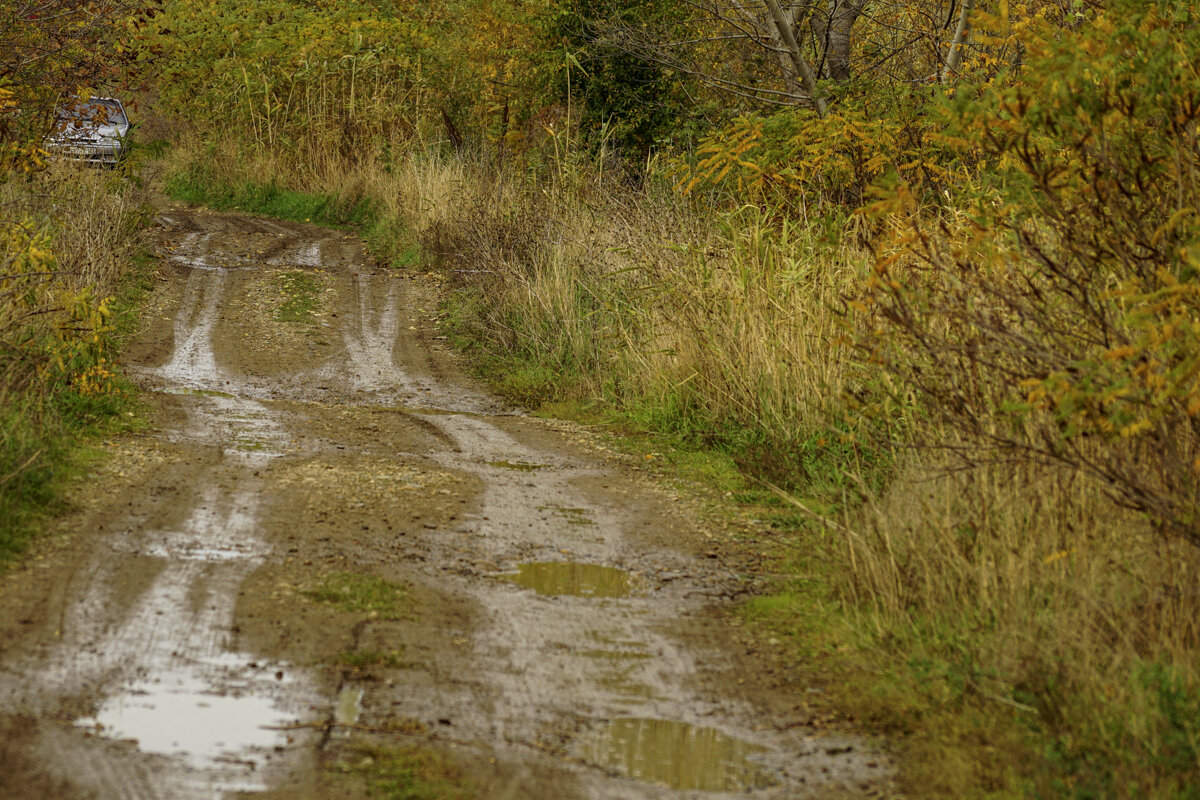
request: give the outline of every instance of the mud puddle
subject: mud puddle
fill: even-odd
[[[617,719],[606,725],[585,740],[579,750],[584,759],[599,766],[612,768],[621,775],[679,790],[696,790],[706,792],[741,792],[772,787],[775,782],[763,767],[753,760],[768,751],[766,747],[739,740],[716,730],[668,720],[652,719]]]
[[[756,679],[707,610],[721,603],[734,576],[676,546],[696,535],[697,522],[639,477],[602,458],[574,429],[523,417],[475,387],[437,341],[435,291],[416,279],[371,270],[359,243],[318,228],[227,214],[173,210],[162,219],[169,259],[143,335],[130,349],[129,366],[155,403],[157,428],[136,442],[73,518],[74,549],[9,581],[0,593],[0,731],[29,728],[26,736],[0,736],[0,795],[16,798],[230,798],[243,791],[306,799],[360,797],[324,769],[364,745],[438,747],[466,770],[483,797],[617,800],[740,797],[864,796],[888,780],[888,762],[859,740],[806,725],[789,697],[739,690]],[[290,323],[277,320],[278,290],[268,276],[281,265],[322,273],[310,316]],[[332,576],[345,582],[345,596],[312,591]],[[381,606],[379,586],[390,590],[403,609]]]
[[[219,768],[223,764],[257,764],[259,754],[286,743],[286,737],[277,730],[297,721],[281,712],[273,693],[288,689],[282,669],[257,667],[244,654],[223,654],[199,664],[154,671],[152,678],[129,685],[124,692],[106,700],[95,716],[78,720],[76,724],[93,734],[135,743],[141,752],[182,757],[190,766],[201,769]],[[221,780],[223,789],[251,790],[264,788],[260,781]]]
[[[519,564],[517,573],[504,576],[506,580],[544,595],[563,595],[600,598],[615,598],[628,597],[635,591],[636,581],[627,571],[599,565],[564,562],[542,562],[529,564]]]

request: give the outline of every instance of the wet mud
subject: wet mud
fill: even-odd
[[[353,237],[311,226],[170,207],[159,218],[162,262],[141,338],[127,350],[126,369],[147,392],[151,429],[106,444],[112,456],[74,492],[74,509],[30,561],[0,578],[0,795],[7,798],[354,798],[366,791],[336,769],[369,745],[417,745],[442,751],[486,798],[866,797],[887,794],[888,760],[859,738],[812,724],[796,699],[806,688],[773,681],[738,649],[719,612],[738,580],[718,562],[697,554],[705,527],[685,507],[571,425],[533,419],[501,404],[470,380],[436,335],[436,288],[430,280],[376,268]],[[311,275],[312,313],[284,318],[284,272]]]

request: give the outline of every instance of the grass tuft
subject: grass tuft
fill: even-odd
[[[311,321],[312,317],[318,306],[322,287],[319,278],[300,270],[283,272],[276,276],[276,284],[284,299],[275,312],[275,320],[283,322],[294,322],[303,323]]]
[[[387,620],[405,619],[411,607],[410,594],[406,586],[371,576],[354,573],[335,573],[325,577],[320,583],[301,594],[315,602],[329,604],[346,613],[366,614]]]
[[[403,665],[403,650],[395,650],[386,652],[376,651],[349,651],[339,654],[336,660],[337,664],[356,670],[364,670],[377,667],[397,668]]]
[[[459,769],[444,756],[432,750],[416,747],[362,746],[355,748],[351,756],[331,768],[334,772],[360,780],[366,785],[369,796],[393,800],[467,800],[475,795],[469,783],[464,780]]]

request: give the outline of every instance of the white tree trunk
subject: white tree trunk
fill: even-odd
[[[963,0],[963,5],[944,69],[941,76],[941,83],[948,83],[957,71],[962,57],[962,47],[969,28],[969,17],[975,6],[977,0]]]
[[[788,15],[784,13],[777,0],[765,0],[777,34],[775,38],[785,50],[794,70],[795,77],[800,87],[811,99],[818,116],[823,117],[827,114],[826,104],[819,91],[814,73],[804,56],[801,50]]]

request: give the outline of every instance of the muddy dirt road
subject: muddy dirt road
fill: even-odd
[[[170,207],[159,220],[163,262],[143,333],[126,354],[127,369],[149,392],[151,429],[107,443],[113,454],[76,493],[74,511],[28,564],[0,578],[0,798],[335,798],[364,796],[381,747],[420,747],[442,751],[486,798],[876,797],[886,784],[887,762],[861,742],[808,726],[801,707],[806,687],[768,682],[713,611],[737,582],[720,560],[703,557],[706,533],[675,500],[572,426],[532,419],[505,408],[468,380],[436,337],[434,289],[423,279],[375,269],[354,238],[314,227]]]

